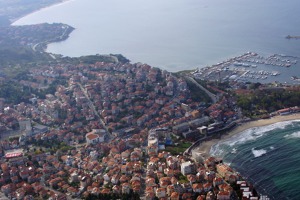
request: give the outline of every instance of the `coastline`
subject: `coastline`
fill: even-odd
[[[197,147],[192,151],[194,151],[201,154],[204,158],[208,158],[210,155],[210,151],[211,147],[221,141],[223,141],[235,136],[235,135],[240,133],[248,129],[255,128],[253,127],[258,127],[270,125],[278,122],[289,121],[300,119],[300,113],[294,113],[288,115],[280,116],[280,115],[272,117],[268,119],[262,119],[254,121],[246,122],[239,125],[232,130],[227,133],[222,135],[220,139],[213,139],[206,141],[203,142]]]
[[[42,10],[50,8],[50,7],[59,6],[63,4],[68,3],[72,1],[75,1],[73,0],[61,0],[58,2],[53,2],[53,4],[50,4],[44,7],[38,8],[40,9],[33,10],[30,12],[24,15],[22,15],[14,19],[10,19],[10,26],[20,26],[15,24],[15,23],[19,21],[21,19],[29,15],[33,14]]]

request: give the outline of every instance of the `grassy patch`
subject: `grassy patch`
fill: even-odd
[[[192,143],[188,142],[182,142],[178,143],[178,145],[168,146],[167,146],[165,150],[169,152],[173,155],[175,155],[182,154],[186,149],[192,145]]]
[[[210,97],[202,90],[197,87],[194,83],[187,79],[186,78],[187,85],[189,89],[191,92],[191,97],[193,101],[201,102],[210,103],[211,101]]]

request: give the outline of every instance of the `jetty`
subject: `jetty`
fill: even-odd
[[[221,81],[230,81],[249,82],[247,81],[255,82],[260,81],[269,82],[273,82],[275,76],[279,76],[281,74],[280,70],[273,70],[277,67],[283,67],[287,68],[296,66],[300,59],[300,57],[292,56],[281,54],[273,54],[267,57],[265,57],[253,52],[248,52],[246,53],[226,60],[213,65],[200,68],[191,73],[194,79]],[[272,80],[265,80],[270,79]]]

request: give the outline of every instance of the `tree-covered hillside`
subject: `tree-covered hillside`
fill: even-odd
[[[273,112],[277,110],[294,106],[300,106],[300,86],[296,86],[291,88],[261,89],[256,89],[246,95],[242,94],[237,95],[237,100],[238,106],[242,108],[243,113],[247,116],[252,117],[258,116]]]

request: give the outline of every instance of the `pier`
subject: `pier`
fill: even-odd
[[[253,52],[248,52],[246,53],[226,60],[218,63],[214,65],[201,68],[199,68],[191,74],[197,79],[219,81],[233,81],[246,82],[250,81],[255,82],[259,81],[266,82],[270,82],[277,79],[273,78],[281,75],[282,70],[278,68],[287,68],[296,66],[300,59],[299,57],[280,54],[273,54],[269,56],[265,57]]]

